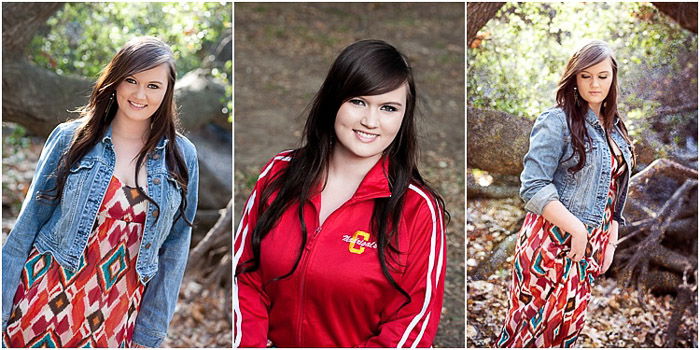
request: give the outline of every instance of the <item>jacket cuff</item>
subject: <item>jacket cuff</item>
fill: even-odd
[[[525,205],[525,209],[536,214],[541,215],[543,210],[547,203],[555,200],[559,200],[558,192],[554,184],[550,183],[539,190]]]
[[[168,334],[154,331],[147,331],[143,329],[135,329],[134,334],[133,332],[132,342],[139,345],[147,347],[155,348],[160,347],[160,345],[167,335]]]

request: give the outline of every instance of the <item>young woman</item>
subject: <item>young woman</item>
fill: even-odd
[[[440,196],[427,185],[416,168],[416,141],[414,119],[416,92],[410,66],[403,55],[384,41],[363,40],[346,47],[334,62],[311,107],[305,127],[303,147],[277,155],[264,167],[244,210],[235,238],[235,253],[238,299],[235,303],[234,347],[264,347],[269,343],[279,347],[389,347],[430,346],[437,330],[441,311],[445,265],[444,205]]]
[[[516,248],[512,281],[509,298],[510,306],[504,326],[496,345],[500,347],[572,347],[583,326],[591,285],[595,278],[606,271],[612,262],[618,236],[618,227],[625,223],[622,215],[631,171],[634,165],[634,152],[625,125],[617,110],[617,63],[610,48],[602,41],[592,41],[584,46],[572,56],[559,83],[556,98],[558,106],[545,112],[537,118],[531,133],[529,150],[524,159],[524,169],[521,175],[521,194],[528,212]]]
[[[124,45],[102,72],[79,119],[59,125],[50,135],[42,151],[32,183],[19,216],[2,249],[2,288],[4,345],[12,347],[85,347],[158,346],[164,338],[174,311],[189,249],[191,228],[197,205],[198,167],[195,147],[183,136],[176,132],[177,116],[173,95],[176,73],[172,51],[164,42],[152,37],[134,38]]]

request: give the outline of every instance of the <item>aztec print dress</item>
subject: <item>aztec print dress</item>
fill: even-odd
[[[147,201],[136,189],[125,185],[113,175],[97,216],[94,228],[81,258],[77,273],[72,273],[63,269],[52,257],[50,253],[41,254],[33,248],[22,272],[19,286],[15,294],[12,311],[3,340],[3,347],[129,347],[144,287],[139,281],[135,267],[146,216]]]
[[[512,280],[509,290],[509,308],[507,317],[501,333],[495,345],[499,347],[572,347],[583,328],[587,305],[590,298],[591,284],[601,272],[605,252],[609,242],[611,226],[617,192],[617,179],[625,173],[625,163],[611,154],[612,169],[613,173],[608,193],[603,223],[597,227],[586,226],[588,233],[588,243],[584,258],[577,263],[566,257],[570,249],[570,235],[552,224],[539,214],[528,213],[519,234],[515,255]]]

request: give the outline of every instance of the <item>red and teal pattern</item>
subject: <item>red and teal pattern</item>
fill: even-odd
[[[112,177],[96,220],[95,226],[76,272],[71,272],[64,269],[54,260],[50,253],[43,254],[34,248],[26,262],[14,299],[12,312],[3,339],[3,346],[11,347],[129,347],[144,288],[139,281],[135,267],[146,215],[147,201],[136,189],[123,185],[116,177]]]
[[[499,347],[573,347],[584,325],[587,305],[590,298],[591,285],[601,272],[604,254],[610,238],[609,228],[614,212],[614,204],[617,191],[617,178],[624,174],[625,164],[611,155],[613,174],[608,194],[603,223],[598,227],[587,227],[589,243],[586,250],[585,258],[577,263],[566,257],[570,247],[570,235],[552,224],[541,216],[533,213],[528,213],[519,234],[515,255],[511,285],[509,289],[509,308],[507,317],[499,337],[494,344]]]

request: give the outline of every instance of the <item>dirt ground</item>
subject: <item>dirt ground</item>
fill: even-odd
[[[420,171],[445,197],[452,218],[448,231],[448,260],[443,311],[439,332],[434,347],[464,347],[464,341],[464,61],[464,5],[459,3],[429,4],[367,3],[335,4],[306,3],[302,4],[240,3],[235,5],[235,48],[234,67],[235,203],[236,223],[240,215],[240,208],[250,192],[260,168],[275,153],[298,146],[305,117],[304,110],[321,84],[333,59],[344,47],[357,40],[370,38],[381,39],[391,43],[407,55],[413,66],[419,98],[418,132],[422,149]]]

